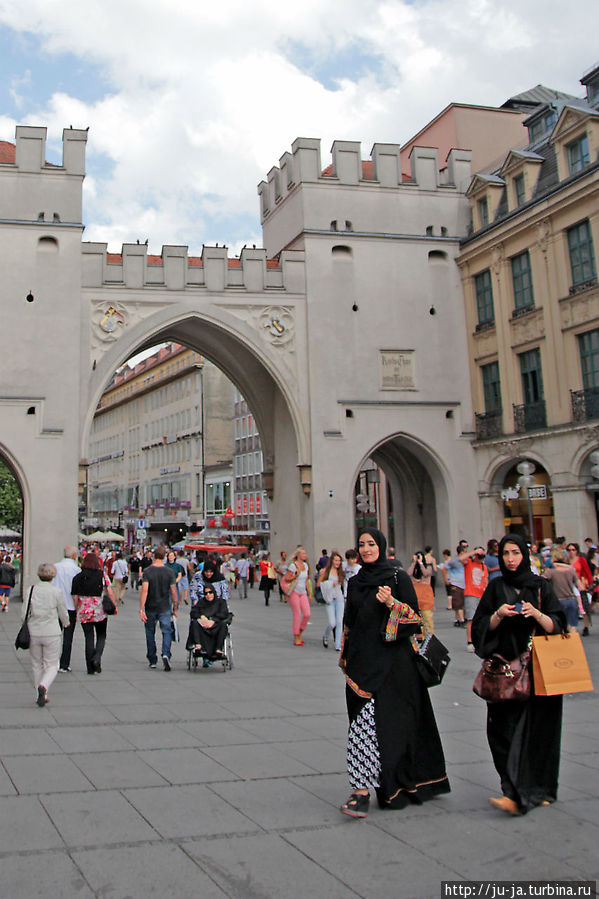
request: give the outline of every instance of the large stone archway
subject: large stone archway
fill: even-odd
[[[265,464],[264,472],[272,502],[271,523],[273,538],[283,546],[290,546],[306,540],[309,524],[306,514],[307,500],[298,475],[299,467],[310,469],[310,446],[308,420],[300,405],[300,392],[270,358],[263,355],[247,334],[243,334],[235,319],[227,321],[221,312],[217,321],[207,302],[201,314],[180,303],[174,307],[150,315],[110,344],[89,377],[87,410],[82,419],[81,448],[82,459],[87,458],[90,428],[98,401],[113,372],[124,360],[145,347],[171,340],[191,348],[214,363],[235,384],[246,399],[258,425],[261,437]]]

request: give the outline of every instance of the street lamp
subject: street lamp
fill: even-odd
[[[532,474],[536,471],[536,466],[528,460],[524,460],[517,465],[517,470],[520,475],[519,480],[520,487],[525,487],[528,506],[529,528],[529,539],[531,543],[534,541],[533,527],[532,504],[530,496],[529,488],[534,485],[536,481]]]

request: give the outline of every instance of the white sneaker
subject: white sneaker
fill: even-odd
[[[469,652],[474,653],[475,651],[474,647],[472,643],[468,643],[470,644],[467,644],[466,651]]]

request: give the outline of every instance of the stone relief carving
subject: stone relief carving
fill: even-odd
[[[567,328],[581,324],[585,324],[599,316],[599,295],[595,293],[591,295],[587,294],[569,299],[561,303],[561,311],[562,327]]]
[[[259,326],[262,336],[266,338],[270,344],[276,347],[283,347],[293,342],[295,334],[295,325],[292,307],[276,306],[263,307],[258,317]]]
[[[535,314],[529,315],[511,322],[512,326],[513,344],[517,345],[535,339],[539,339],[545,335],[545,328],[543,315],[541,311]]]
[[[544,254],[547,252],[548,245],[551,234],[551,224],[549,219],[545,219],[537,224],[536,229],[537,234],[536,241],[537,245]]]
[[[110,302],[106,300],[91,301],[91,317],[93,338],[98,344],[116,342],[129,322],[128,310],[124,304],[117,302]]]
[[[504,261],[504,245],[501,241],[492,248],[492,267],[494,272],[496,276],[499,276],[502,264]]]

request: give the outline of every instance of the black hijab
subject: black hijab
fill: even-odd
[[[217,563],[212,560],[207,560],[204,565],[203,574],[205,575],[207,571],[212,571],[212,576],[205,579],[207,583],[216,583],[220,581],[224,580],[224,576],[218,571],[217,567]]]
[[[498,557],[499,565],[504,582],[515,589],[529,588],[534,591],[538,590],[543,581],[541,577],[535,574],[531,569],[529,550],[527,543],[522,537],[516,534],[507,534],[499,543]],[[506,543],[512,543],[518,547],[522,554],[522,560],[518,567],[515,571],[510,571],[505,564],[503,557],[503,553]]]
[[[362,567],[359,572],[355,575],[356,583],[361,586],[372,587],[377,587],[381,585],[384,579],[393,578],[396,569],[386,557],[387,542],[385,537],[380,530],[373,528],[362,528],[358,535],[358,544],[361,537],[365,534],[372,536],[376,543],[379,549],[379,556],[374,562],[370,563],[363,562],[360,557]]]

